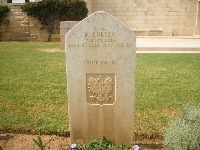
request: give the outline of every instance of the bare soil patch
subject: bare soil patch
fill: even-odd
[[[37,139],[37,135],[29,134],[23,134],[7,133],[4,133],[0,134],[0,150],[39,150],[39,148],[33,143],[33,139]],[[160,138],[148,138],[136,137],[134,141],[134,143],[140,146],[141,148],[141,150],[167,150],[162,143],[164,141]],[[42,140],[45,141],[49,140],[49,138],[51,138],[50,142],[47,145],[46,149],[49,150],[65,150],[66,147],[69,143],[70,145],[70,138],[68,137],[52,135],[41,135]]]
[[[7,133],[3,133],[5,134],[0,134],[0,150],[39,150],[37,146],[33,143],[33,139],[37,139],[37,135],[25,134],[21,134]],[[52,135],[41,135],[41,137],[43,141],[48,141],[50,137],[51,138],[50,142],[47,145],[46,149],[51,150],[64,150],[69,143],[70,143],[69,138],[70,137],[63,137]]]

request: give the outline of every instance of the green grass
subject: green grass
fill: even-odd
[[[7,131],[30,131],[37,132],[41,128],[43,132],[64,132],[68,130],[67,104],[66,85],[65,53],[59,52],[52,53],[41,51],[44,49],[59,48],[60,44],[58,43],[37,43],[29,42],[25,43],[15,42],[8,43],[4,42],[0,42],[0,126],[0,130]],[[135,132],[138,134],[161,134],[162,129],[171,119],[177,115],[182,107],[186,104],[195,102],[200,103],[200,54],[137,54],[136,89],[135,116]]]
[[[36,131],[40,128],[50,132],[55,131],[66,130],[68,126],[67,117],[67,103],[66,88],[65,57],[65,53],[52,53],[42,52],[39,50],[50,48],[59,47],[59,43],[26,43],[0,43],[0,71],[1,69],[0,78],[1,78],[0,85],[0,130],[31,130]]]
[[[172,117],[176,116],[184,105],[188,103],[193,103],[197,102],[200,103],[200,54],[137,54],[137,65],[136,88],[136,103],[135,122],[136,132],[141,134],[144,132],[147,134],[157,133],[161,133],[162,128],[169,122]]]

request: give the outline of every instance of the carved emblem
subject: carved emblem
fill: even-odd
[[[87,85],[89,96],[90,101],[93,102],[101,104],[106,102],[108,103],[114,98],[112,98],[114,86],[114,82],[112,78],[113,77],[107,76],[99,75],[96,77],[89,77]]]

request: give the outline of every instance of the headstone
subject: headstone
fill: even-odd
[[[60,24],[60,35],[61,45],[61,49],[64,49],[65,47],[65,36],[67,32],[79,22],[80,21],[61,21]]]
[[[104,136],[111,140],[116,144],[122,144],[130,145],[133,139],[133,129],[134,107],[135,81],[135,51],[136,53],[135,43],[136,39],[134,33],[120,21],[106,12],[97,12],[92,14],[76,25],[66,34],[66,49],[67,71],[68,102],[70,137],[72,143],[78,143],[82,142],[85,143],[93,139],[98,139]]]

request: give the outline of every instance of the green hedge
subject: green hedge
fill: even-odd
[[[79,21],[86,17],[88,12],[88,10],[86,6],[86,2],[81,0],[43,0],[41,1],[32,3],[27,3],[22,7],[23,11],[27,12],[28,15],[37,18],[43,26],[43,27],[47,29],[49,36],[49,40],[52,33],[59,25],[60,21]]]
[[[1,23],[2,18],[6,15],[6,13],[10,11],[10,10],[7,5],[4,5],[0,4],[0,25]]]

